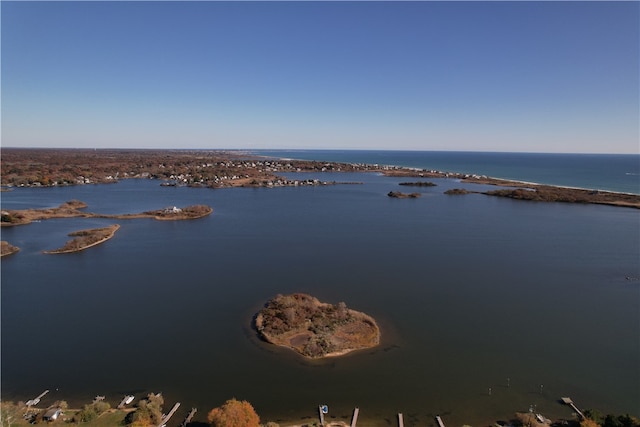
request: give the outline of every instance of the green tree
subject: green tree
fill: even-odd
[[[604,417],[597,409],[587,409],[583,412],[585,417],[591,420],[596,421],[594,422],[601,425],[603,423]]]
[[[246,401],[239,401],[234,398],[226,401],[222,406],[212,409],[208,415],[208,419],[212,427],[259,427],[260,420],[259,417],[250,403]]]
[[[125,424],[138,427],[152,426],[156,426],[160,424],[162,417],[162,406],[164,403],[164,399],[160,393],[156,394],[150,393],[147,398],[140,400],[135,411],[128,414],[125,419]]]
[[[625,415],[621,415],[615,416],[617,415],[607,414],[602,425],[604,427],[636,427],[640,426],[640,421],[637,419],[627,414]]]
[[[93,404],[85,404],[82,409],[75,414],[72,419],[72,422],[76,423],[80,423],[82,422],[87,423],[93,421],[98,416],[98,412]]]

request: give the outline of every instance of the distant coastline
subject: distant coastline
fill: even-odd
[[[483,163],[465,168],[477,167],[475,173],[447,172],[454,169],[415,167],[410,164],[423,164],[430,157],[417,159],[411,156],[444,156],[433,152],[384,152],[368,151],[360,152],[321,150],[300,150],[295,153],[307,153],[319,159],[331,156],[343,160],[290,160],[287,151],[248,152],[244,151],[156,150],[9,149],[2,147],[2,164],[11,166],[0,169],[3,187],[9,189],[20,187],[47,187],[109,183],[115,183],[120,179],[156,179],[168,186],[185,186],[210,188],[253,187],[271,188],[293,186],[342,184],[340,182],[311,179],[298,180],[283,178],[282,173],[303,172],[374,172],[392,176],[459,179],[463,183],[477,183],[510,187],[526,187],[545,194],[535,199],[548,202],[587,203],[606,204],[616,206],[640,208],[640,181],[635,171],[640,161],[640,156],[626,155],[615,176],[625,176],[634,191],[628,192],[602,189],[573,186],[540,184],[534,181],[493,178],[491,174],[483,174]],[[518,168],[517,156],[528,158],[526,154],[505,153],[499,157],[501,167]],[[576,156],[588,160],[587,165],[596,173],[609,174],[610,170],[599,171],[598,158]],[[444,153],[467,159],[473,164],[474,155],[484,158],[492,153]],[[521,197],[506,192],[484,193],[489,195],[516,198]],[[389,157],[379,157],[384,163],[362,162],[383,154]],[[528,154],[537,162],[547,159],[542,155]],[[396,161],[409,166],[396,166],[387,163]],[[362,161],[352,162],[357,156],[362,156]],[[49,172],[45,174],[42,165],[47,165]],[[281,157],[265,157],[267,153]],[[583,171],[579,173],[590,177],[589,173]],[[42,177],[34,180],[33,176]]]
[[[280,157],[292,159],[314,159],[320,161],[336,161],[350,163],[362,163],[401,167],[410,169],[447,171],[460,174],[488,176],[497,179],[542,185],[633,194],[640,195],[640,154],[583,154],[561,153],[528,153],[506,152],[383,150],[335,150],[253,150],[252,153],[276,158]]]

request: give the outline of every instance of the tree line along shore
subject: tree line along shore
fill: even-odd
[[[40,398],[26,402],[0,401],[0,427],[6,427],[36,424],[73,425],[92,427],[110,427],[119,426],[142,427],[162,427],[168,425],[186,427],[284,427],[346,427],[359,425],[361,427],[377,427],[381,425],[396,425],[403,426],[401,413],[397,413],[397,424],[391,424],[387,418],[381,424],[361,417],[358,424],[359,408],[355,408],[350,420],[347,416],[324,415],[321,407],[301,419],[263,421],[249,401],[232,398],[206,412],[206,417],[200,414],[197,408],[191,408],[183,418],[173,418],[181,404],[177,401],[169,411],[165,405],[165,400],[161,393],[150,393],[136,400],[134,395],[127,396],[115,407],[105,400],[105,396],[97,396],[90,402],[79,408],[70,408],[66,400],[57,400],[45,406],[39,406]],[[474,424],[485,427],[640,427],[640,419],[628,414],[604,414],[597,410],[587,409],[578,414],[569,412],[567,418],[551,420],[529,409],[517,411],[500,421]],[[418,426],[431,427],[444,426],[447,422],[446,416],[438,416],[429,421],[420,420]],[[558,404],[562,404],[562,400],[558,399]]]

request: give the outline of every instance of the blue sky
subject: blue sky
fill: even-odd
[[[2,145],[6,147],[249,148],[314,148],[629,153],[639,153],[639,102],[640,2],[18,2],[2,1]]]

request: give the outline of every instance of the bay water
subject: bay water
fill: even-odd
[[[531,408],[551,418],[572,418],[571,410],[557,401],[568,395],[582,408],[640,416],[640,243],[640,223],[637,209],[591,205],[549,204],[494,198],[482,195],[444,196],[447,188],[480,188],[447,179],[433,179],[437,186],[416,188],[423,196],[417,199],[392,199],[385,195],[405,180],[366,173],[296,174],[298,176],[363,184],[265,189],[203,189],[163,187],[155,180],[127,180],[111,185],[39,189],[21,188],[2,194],[2,210],[56,206],[72,198],[84,201],[92,213],[130,213],[170,206],[212,205],[214,214],[194,221],[55,219],[2,230],[2,237],[22,251],[1,261],[1,384],[3,400],[28,400],[48,388],[47,400],[65,399],[76,407],[102,394],[114,405],[127,393],[140,398],[151,392],[163,392],[167,408],[178,400],[184,409],[199,408],[198,418],[231,397],[251,401],[263,421],[317,420],[317,405],[329,405],[328,420],[349,420],[353,407],[360,407],[360,425],[396,425],[396,413],[403,412],[406,426],[432,426],[437,414],[449,425],[485,425]],[[382,328],[381,346],[332,359],[309,362],[287,349],[260,342],[251,326],[252,317],[270,297],[299,291],[370,314]],[[121,223],[114,239],[88,250],[68,255],[44,255],[41,251],[61,247],[70,231]],[[171,423],[179,425],[181,411]]]

